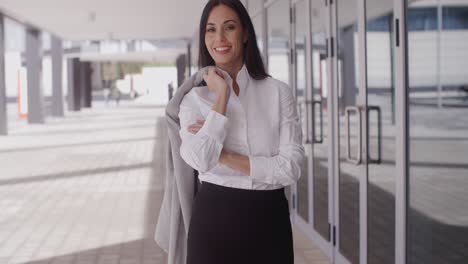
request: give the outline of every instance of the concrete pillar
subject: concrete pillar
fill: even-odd
[[[55,36],[51,36],[51,49],[52,71],[52,106],[51,110],[52,116],[60,117],[64,117],[64,103],[62,85],[62,76],[63,66],[62,62],[63,58],[63,50],[62,41]]]
[[[81,96],[80,67],[80,62],[78,58],[71,58],[67,60],[68,78],[68,93],[67,97],[68,109],[70,111],[80,111],[81,107]]]
[[[192,60],[191,47],[191,43],[189,42],[187,46],[187,69],[188,73],[187,77],[190,78],[188,77],[192,76],[192,62],[193,64]]]
[[[341,83],[342,87],[342,101],[343,107],[340,109],[345,109],[346,106],[355,106],[357,93],[356,88],[356,75],[354,52],[354,26],[350,26],[342,31],[342,43],[341,47],[342,51],[342,79]]]
[[[90,62],[81,62],[80,64],[80,68],[81,68],[80,72],[81,80],[80,78],[81,96],[81,107],[84,108],[90,108],[91,106],[92,97],[91,80],[91,67]]]
[[[25,55],[26,59],[27,77],[28,108],[28,123],[44,123],[44,104],[42,86],[42,47],[41,32],[34,28],[26,28],[26,51]]]
[[[130,40],[132,41],[127,42],[127,52],[135,52],[136,50],[136,44],[135,40]]]
[[[4,15],[0,14],[0,135],[8,135],[8,130],[7,107],[6,88],[5,77],[5,49],[4,42],[5,44],[4,23],[3,16]]]
[[[185,78],[185,72],[187,65],[187,63],[186,54],[182,54],[178,56],[176,60],[177,74],[177,81],[178,79],[177,87],[180,87],[182,84]]]

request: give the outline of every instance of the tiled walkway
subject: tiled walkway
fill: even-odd
[[[29,125],[10,114],[10,136],[0,138],[0,264],[15,263],[56,264],[60,263],[87,264],[95,263],[148,264],[166,263],[166,255],[152,239],[163,194],[163,179],[162,144],[157,119],[165,109],[144,105],[137,105],[124,102],[120,107],[95,104],[92,109],[67,113],[65,118],[48,118],[45,125]],[[294,226],[295,263],[328,263],[322,253],[307,240]],[[14,106],[9,108],[11,114]]]

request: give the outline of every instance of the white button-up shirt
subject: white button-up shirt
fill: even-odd
[[[292,89],[285,83],[270,77],[263,80],[256,80],[250,77],[245,64],[238,73],[236,78],[239,88],[239,96],[235,94],[229,74],[220,69],[231,90],[226,109],[225,116],[213,110],[216,95],[205,86],[194,87],[189,93],[185,95],[180,105],[179,119],[181,127],[180,134],[182,142],[180,149],[181,156],[190,166],[199,171],[199,180],[234,188],[264,190],[278,189],[295,183],[301,177],[301,168],[305,159],[305,154],[302,142],[302,131],[300,121],[297,114],[296,105]],[[218,162],[223,147],[229,150],[248,157],[250,164],[250,176]],[[204,125],[195,135],[187,130],[190,125],[196,123],[197,119],[205,119]]]

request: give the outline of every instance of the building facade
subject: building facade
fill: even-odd
[[[272,76],[288,83],[295,92],[298,110],[302,123],[307,160],[301,177],[297,184],[287,189],[293,223],[321,248],[333,263],[402,263],[447,264],[468,263],[468,4],[468,0],[417,0],[413,1],[393,0],[244,0],[253,21],[266,68]],[[190,46],[190,72],[197,70],[198,40],[195,36]]]

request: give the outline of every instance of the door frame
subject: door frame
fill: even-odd
[[[295,42],[296,36],[296,7],[298,3],[306,3],[307,11],[307,26],[305,57],[306,70],[305,105],[311,101],[313,82],[312,36],[311,0],[291,0],[291,8],[290,13],[292,17],[291,20],[291,53],[293,57],[291,61],[293,62],[292,66],[292,84],[294,88],[295,94],[297,94],[297,86],[296,82],[297,78],[297,62],[295,54],[297,54]],[[313,166],[314,145],[312,142],[303,144],[309,156],[307,160],[307,166],[309,167],[308,180],[308,211],[309,223],[297,212],[297,205],[294,211],[294,217],[295,223],[301,231],[321,249],[331,261],[333,257],[333,250],[332,243],[323,238],[314,228],[314,195],[313,197],[314,183],[313,179],[314,175]],[[306,117],[309,121],[311,120],[310,116],[312,113],[311,109],[308,105],[305,112]],[[329,221],[331,223],[330,213],[331,211],[331,206],[329,201]],[[295,192],[295,196],[297,200],[297,186],[296,184]],[[330,192],[328,192],[329,200],[332,196]],[[311,129],[314,129],[314,124],[311,124]],[[309,133],[309,125],[307,130]],[[329,158],[329,163],[332,161]],[[304,136],[309,137],[309,135]]]
[[[305,144],[305,148],[310,148],[310,156],[307,161],[309,166],[308,194],[309,198],[309,224],[302,218],[294,207],[293,219],[295,223],[329,258],[332,263],[348,264],[350,262],[340,254],[338,244],[340,231],[339,214],[339,173],[340,169],[339,158],[339,124],[338,77],[337,34],[338,12],[336,2],[345,0],[325,0],[326,19],[325,23],[327,43],[327,53],[331,55],[327,57],[328,83],[327,89],[329,144],[328,176],[329,184],[329,221],[331,225],[330,231],[331,237],[329,242],[314,230],[313,205],[313,144]],[[408,81],[406,13],[407,5],[407,0],[393,0],[393,23],[395,37],[393,41],[394,55],[395,90],[395,107],[396,135],[395,160],[396,164],[395,189],[395,263],[401,264],[406,262],[406,234],[408,175],[408,116],[407,93]],[[356,103],[366,109],[367,105],[367,51],[366,26],[367,22],[366,13],[366,0],[357,0],[358,32],[358,54],[359,72],[358,81],[361,88]],[[360,230],[359,234],[360,246],[360,264],[367,264],[368,246],[367,242],[368,230],[367,224],[368,214],[367,210],[368,190],[368,174],[366,168],[366,174],[359,178]],[[295,7],[298,2],[306,1],[308,9],[308,23],[306,55],[307,86],[306,98],[308,98],[313,83],[312,38],[311,0],[291,0],[291,14],[296,15]],[[363,115],[362,132],[362,152],[363,166],[367,166],[367,115]],[[291,55],[296,54],[295,39],[295,19],[291,18]],[[291,82],[296,93],[296,61],[293,56],[291,67]],[[297,200],[297,186],[294,186],[294,193]],[[333,232],[335,232],[335,246],[333,242]],[[305,113],[309,116],[309,108]]]
[[[332,141],[333,175],[333,188],[332,192],[334,196],[333,211],[334,215],[333,220],[335,227],[336,242],[334,246],[334,259],[335,263],[350,263],[340,252],[339,244],[340,238],[340,181],[340,133],[339,126],[340,122],[339,103],[339,83],[338,44],[338,10],[337,1],[332,1],[328,0],[330,8],[330,49],[332,56],[329,63],[332,73],[332,81],[331,90],[333,93],[332,99],[333,135]],[[357,32],[358,44],[357,42],[358,56],[354,59],[358,62],[359,72],[357,79],[359,88],[356,100],[356,105],[360,111],[361,119],[358,130],[362,139],[361,144],[361,153],[362,163],[354,166],[367,166],[367,149],[368,145],[367,116],[366,112],[367,106],[367,60],[366,17],[366,0],[357,0],[356,12],[357,18]],[[367,204],[368,196],[368,169],[364,168],[365,174],[358,177],[359,195],[359,264],[367,264],[367,260],[368,212]]]
[[[408,76],[407,21],[407,0],[393,0],[393,17],[394,37],[392,46],[394,53],[395,93],[395,122],[396,128],[395,165],[395,264],[406,264],[406,239],[408,192],[408,163],[409,159],[408,150],[408,140],[409,136],[408,127]],[[358,53],[359,73],[358,80],[360,87],[357,105],[363,106],[365,113],[367,108],[367,29],[366,0],[357,0],[358,28]],[[366,168],[366,175],[359,177],[360,233],[360,264],[367,264],[368,248],[368,174]],[[334,126],[333,136],[334,180],[334,221],[336,225],[336,231],[337,241],[339,241],[339,159],[339,146],[337,141],[339,137],[338,124],[338,96],[333,96]],[[363,114],[362,122],[362,156],[364,165],[367,166],[368,135],[367,124],[367,114]],[[332,22],[331,38],[337,39],[337,29],[338,15],[336,2],[346,0],[336,0],[331,4]],[[338,57],[334,56],[330,62],[335,70],[333,74],[334,81],[331,89],[338,95]],[[334,253],[335,263],[349,263],[339,252],[339,247],[335,246]],[[337,41],[334,41],[333,49],[337,50]]]

